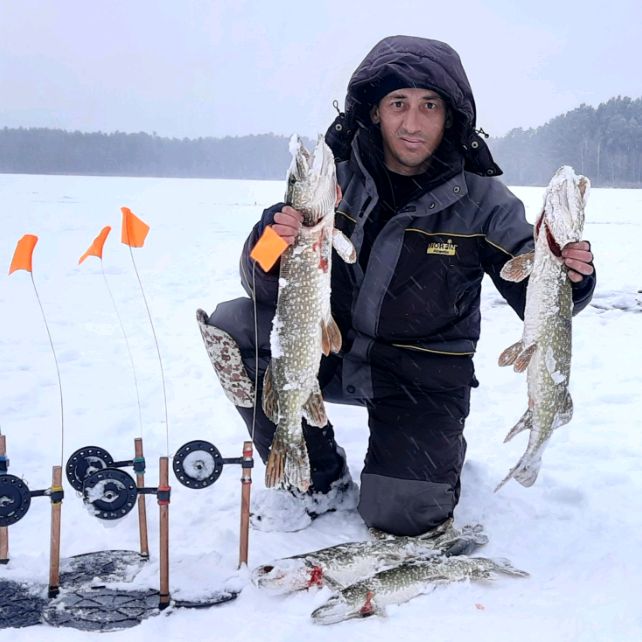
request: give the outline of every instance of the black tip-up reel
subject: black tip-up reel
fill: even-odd
[[[240,540],[239,565],[247,564],[248,552],[249,509],[250,502],[251,470],[254,466],[253,453],[253,446],[251,441],[244,442],[242,456],[234,458],[223,458],[217,448],[209,442],[202,440],[193,440],[180,447],[176,452],[173,458],[173,469],[177,479],[182,485],[192,489],[202,489],[212,485],[220,477],[224,464],[239,464],[242,469],[241,529]]]
[[[26,483],[17,476],[6,473],[6,458],[3,466],[0,461],[0,473],[0,527],[7,527],[13,525],[25,516],[31,506],[31,498],[44,496],[49,497],[52,503],[61,503],[64,497],[63,487],[50,488],[41,490],[30,491]]]
[[[188,488],[197,489],[205,488],[217,481],[225,464],[234,463],[243,465],[243,458],[232,458],[224,459],[217,448],[209,442],[201,440],[195,440],[187,443],[178,449],[173,458],[173,470],[179,482]]]
[[[83,492],[85,480],[92,475],[108,468],[118,469],[132,466],[136,474],[144,474],[145,470],[145,461],[144,457],[135,457],[134,459],[121,461],[115,461],[108,451],[102,448],[95,446],[89,446],[76,450],[70,457],[67,462],[65,471],[67,479],[72,487],[79,492]]]
[[[92,507],[96,517],[105,520],[113,520],[122,518],[134,508],[139,495],[156,495],[160,504],[169,503],[170,487],[139,487],[130,475],[124,471],[114,467],[108,467],[91,474],[85,478],[82,487],[83,501]]]

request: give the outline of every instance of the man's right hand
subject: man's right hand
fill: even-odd
[[[303,216],[301,213],[290,206],[286,205],[282,210],[274,215],[274,222],[271,227],[276,233],[290,245],[294,243],[302,226]]]

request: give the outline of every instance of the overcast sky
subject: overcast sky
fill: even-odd
[[[515,127],[536,126],[584,102],[594,106],[616,95],[642,96],[642,2],[638,0],[534,0],[440,0],[163,0],[0,0],[0,127],[43,126],[85,131],[154,131],[163,136],[193,137],[268,133],[314,135],[325,130],[335,115],[332,100],[343,102],[348,79],[356,66],[377,41],[388,35],[405,34],[445,40],[459,52],[471,82],[478,106],[478,124],[495,136]]]

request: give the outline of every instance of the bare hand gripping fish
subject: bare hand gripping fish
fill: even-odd
[[[571,420],[573,412],[572,400],[568,389],[571,363],[571,320],[573,308],[571,285],[561,255],[562,250],[568,243],[581,241],[584,222],[584,211],[590,188],[590,181],[585,176],[576,176],[571,167],[563,166],[555,174],[546,190],[544,208],[534,226],[535,250],[508,261],[500,274],[505,280],[519,282],[530,275],[527,291],[522,339],[505,350],[499,358],[499,366],[513,365],[516,372],[522,372],[527,369],[528,409],[506,437],[506,442],[523,430],[530,430],[529,440],[526,452],[498,486],[497,491],[512,477],[526,488],[534,483],[538,475],[543,451],[553,431]]]
[[[296,241],[281,255],[278,300],[271,335],[271,361],[264,379],[263,408],[267,417],[277,425],[266,467],[266,486],[294,487],[304,492],[310,487],[310,467],[302,429],[302,416],[310,425],[323,427],[328,423],[317,377],[321,356],[340,351],[342,336],[330,312],[330,278],[333,247],[344,261],[352,263],[357,259],[353,244],[334,225],[335,206],[337,187],[333,154],[321,135],[311,155],[299,139],[290,144],[293,158],[288,174],[286,202],[303,215],[303,224]]]

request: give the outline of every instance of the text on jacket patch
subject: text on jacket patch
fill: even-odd
[[[427,254],[434,254],[451,256],[455,256],[456,252],[457,244],[453,244],[451,239],[448,239],[445,243],[441,242],[437,242],[429,243],[427,250]]]

